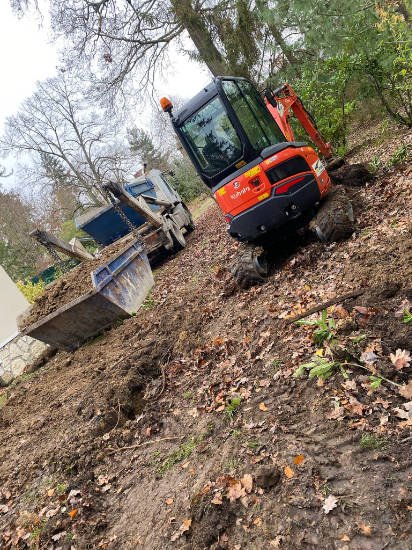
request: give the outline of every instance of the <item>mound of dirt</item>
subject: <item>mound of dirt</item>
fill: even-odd
[[[46,288],[43,294],[39,296],[30,308],[19,320],[19,328],[21,331],[48,315],[72,301],[93,290],[91,275],[92,272],[124,248],[132,237],[128,239],[122,239],[105,248],[100,252],[98,257],[89,261],[84,261],[67,273],[55,281]]]

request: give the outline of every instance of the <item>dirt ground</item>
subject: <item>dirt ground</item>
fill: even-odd
[[[324,245],[307,233],[281,254],[268,282],[245,291],[231,290],[229,267],[238,245],[225,234],[225,225],[216,207],[211,205],[201,216],[185,250],[155,271],[156,286],[138,314],[73,352],[59,352],[0,394],[0,548],[125,549],[307,549],[374,550],[411,548],[412,472],[411,464],[412,388],[411,375],[412,323],[407,315],[412,309],[412,167],[405,162],[392,169],[380,168],[375,179],[362,187],[350,190],[358,220],[354,236],[343,243]],[[359,295],[329,307],[324,325],[297,324],[289,321],[312,307],[355,290]],[[324,368],[316,372],[304,367],[299,378],[295,370],[311,361]],[[365,157],[363,149],[351,161]],[[318,321],[321,312],[308,318]]]

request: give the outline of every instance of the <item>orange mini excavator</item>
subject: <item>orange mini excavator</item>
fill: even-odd
[[[269,271],[265,252],[281,231],[301,228],[309,223],[323,241],[343,239],[352,233],[354,220],[351,204],[342,188],[332,189],[331,180],[325,165],[313,148],[304,142],[296,141],[289,121],[291,114],[295,115],[325,160],[337,164],[332,158],[332,146],[322,138],[313,119],[290,85],[286,84],[280,88],[259,93],[247,79],[235,77],[215,77],[213,81],[175,113],[170,99],[162,98],[160,102],[164,111],[169,113],[174,129],[203,181],[211,190],[224,215],[231,236],[244,243],[238,258],[231,272],[241,287],[246,287],[265,277]]]

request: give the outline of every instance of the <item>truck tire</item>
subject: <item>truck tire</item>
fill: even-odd
[[[355,227],[355,223],[352,205],[343,187],[335,187],[321,205],[316,216],[311,225],[314,229],[319,239],[324,242],[334,242],[346,239],[354,232]]]
[[[242,248],[231,269],[232,275],[235,281],[239,287],[245,289],[256,284],[263,282],[268,275],[268,262],[264,251],[262,247],[251,244],[245,244]]]
[[[195,228],[195,224],[191,213],[187,206],[184,204],[183,203],[183,208],[184,208],[187,214],[189,219],[189,222],[186,226],[185,224],[185,228],[188,234],[192,232]]]
[[[173,251],[176,252],[182,250],[186,245],[186,240],[181,229],[176,223],[172,220],[170,232],[173,242]]]

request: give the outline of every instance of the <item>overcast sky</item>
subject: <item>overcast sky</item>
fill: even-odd
[[[37,80],[42,80],[55,74],[58,63],[58,55],[57,48],[52,44],[46,18],[41,21],[33,12],[19,19],[12,12],[8,0],[0,0],[0,64],[2,85],[0,87],[0,125],[4,124],[4,119],[15,112],[22,100],[33,92]],[[157,84],[159,95],[174,94],[184,97],[189,97],[199,91],[211,77],[199,64],[191,61],[180,53],[174,52],[171,57],[171,65],[166,78],[159,79]]]
[[[17,18],[12,12],[8,0],[0,0],[0,73],[1,77],[0,96],[0,133],[6,118],[16,112],[20,103],[34,91],[36,82],[53,76],[56,72],[56,67],[59,63],[57,47],[52,43],[47,18],[47,14],[44,9],[42,21],[34,12],[28,14],[21,18]],[[199,91],[211,78],[210,74],[197,63],[190,60],[179,52],[173,51],[170,57],[170,66],[167,74],[160,78],[157,84],[158,95],[178,95],[182,97],[190,97]],[[8,187],[16,185],[13,177],[0,180],[1,184]],[[9,160],[0,161],[9,168],[14,164]],[[47,0],[41,0],[40,4],[47,4]],[[140,111],[144,112],[146,106],[142,105]]]

